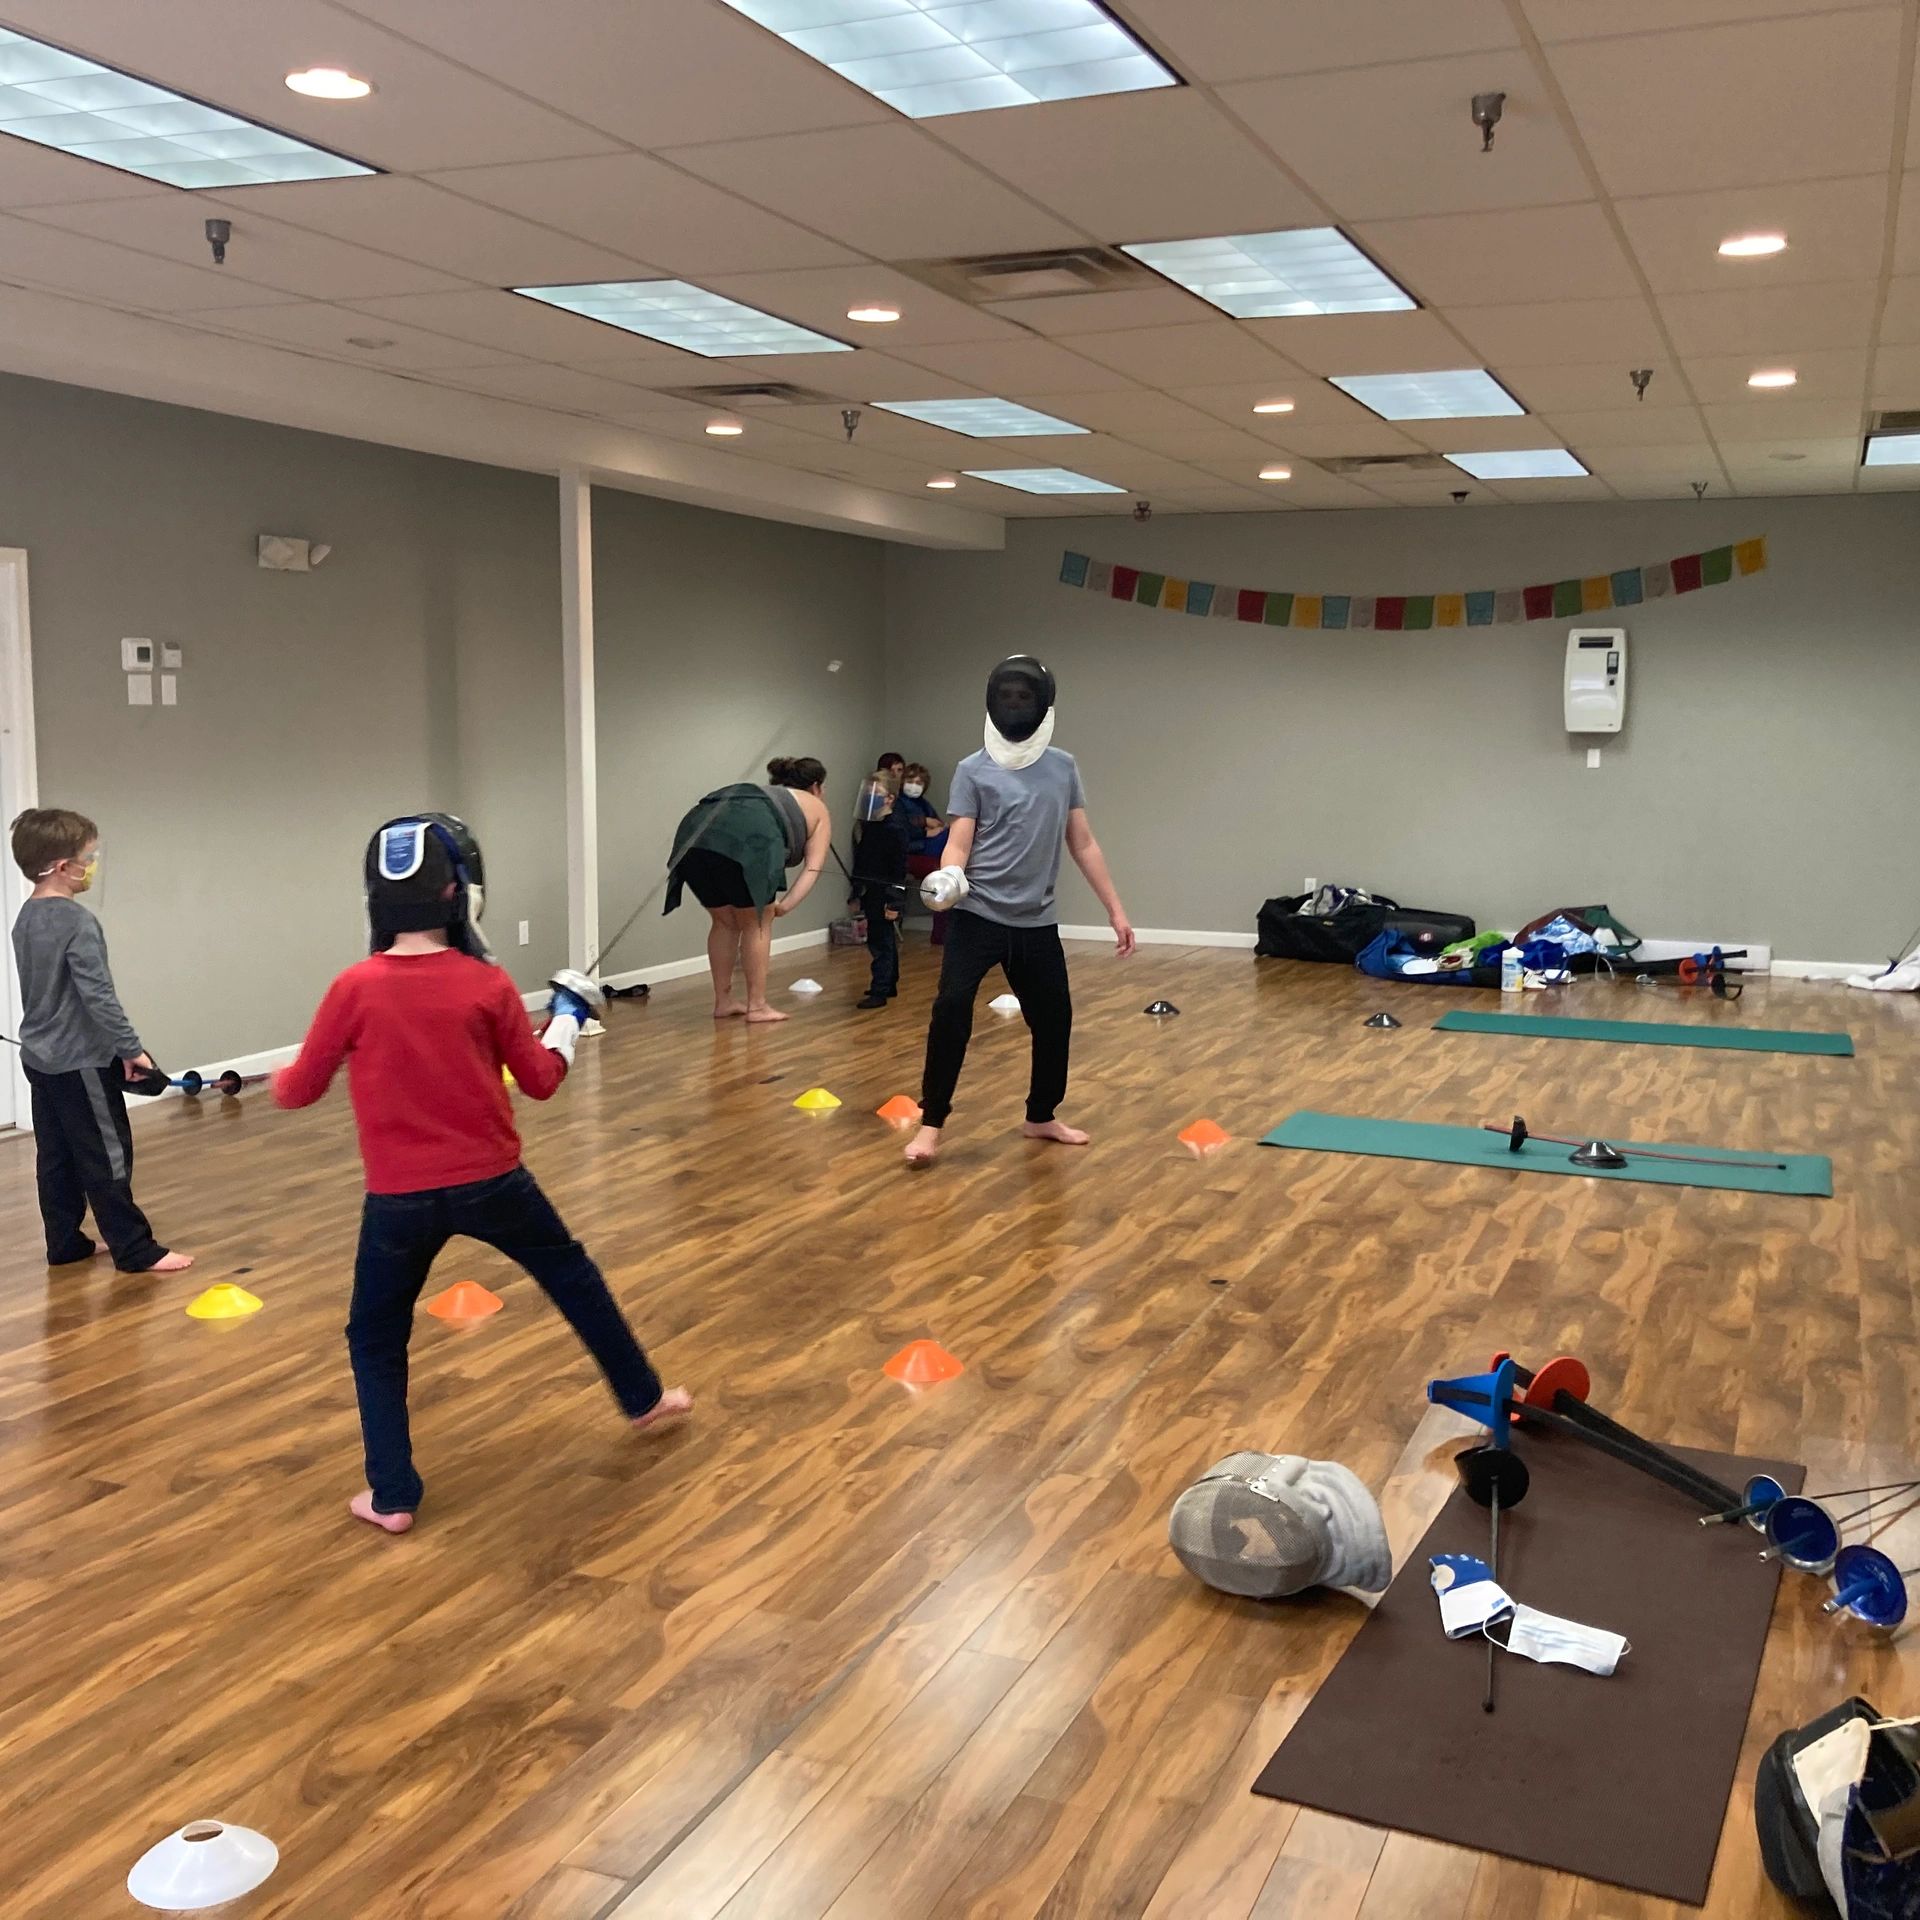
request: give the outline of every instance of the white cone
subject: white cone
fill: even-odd
[[[810,978],[802,978],[792,984],[790,991],[801,994],[817,994],[823,991],[820,983]]]
[[[1005,1013],[1016,1013],[1020,1011],[1020,1003],[1013,993],[1004,993],[995,997],[989,1004],[990,1010]]]
[[[236,1899],[263,1884],[277,1868],[279,1855],[274,1844],[256,1831],[215,1821],[192,1822],[153,1846],[136,1862],[127,1879],[128,1893],[144,1906],[162,1911],[185,1912],[212,1908]]]

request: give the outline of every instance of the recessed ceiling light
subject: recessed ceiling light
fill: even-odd
[[[284,82],[290,90],[308,97],[337,101],[355,100],[367,97],[373,90],[370,83],[340,68],[322,66],[289,73]]]
[[[705,427],[706,434],[716,437],[735,437],[744,433],[744,425],[736,420],[716,419],[708,422]]]
[[[1292,478],[1292,468],[1282,465],[1271,465],[1260,469],[1259,478],[1263,481],[1286,481]]]
[[[1786,237],[1778,233],[1750,233],[1728,237],[1720,242],[1717,251],[1722,257],[1737,258],[1754,258],[1771,256],[1785,250],[1788,244]]]
[[[1087,429],[1008,400],[993,398],[943,400],[872,402],[878,409],[976,438],[989,438],[1085,434]]]
[[[1589,471],[1566,449],[1550,449],[1447,454],[1447,460],[1475,478],[1490,481],[1537,478],[1585,477]]]
[[[1290,399],[1276,399],[1255,404],[1252,410],[1257,415],[1276,415],[1289,413],[1295,410],[1295,402]]]
[[[1868,467],[1920,465],[1920,433],[1879,433],[1868,436],[1861,465]]]
[[[681,281],[650,280],[513,288],[520,295],[708,358],[851,351],[847,344]]]
[[[1747,386],[1757,389],[1780,389],[1793,387],[1797,381],[1797,373],[1789,369],[1756,371],[1748,376]]]
[[[189,190],[369,175],[374,169],[13,31],[0,28],[0,132],[146,178]]]
[[[362,336],[347,336],[347,344],[356,348],[368,351],[379,351],[391,348],[396,344],[392,337]]]
[[[1387,420],[1474,418],[1523,415],[1525,408],[1483,368],[1447,371],[1331,377],[1330,383]]]
[[[1095,0],[725,0],[727,4],[911,119],[1179,85],[1178,79]]]
[[[900,309],[882,304],[865,304],[848,309],[846,317],[851,321],[864,324],[886,324],[896,322],[901,318]]]
[[[1120,494],[1127,490],[1063,468],[1045,468],[994,470],[967,470],[967,476],[1037,495],[1092,494]]]
[[[934,477],[925,483],[929,489],[938,490],[951,490],[957,488],[957,480],[952,477]]]
[[[1233,317],[1244,319],[1412,310],[1418,303],[1335,228],[1315,228],[1122,246],[1121,250]]]

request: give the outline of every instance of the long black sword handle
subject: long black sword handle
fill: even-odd
[[[1490,1579],[1497,1585],[1498,1571],[1498,1539],[1500,1506],[1498,1482],[1490,1487],[1490,1541],[1489,1564]],[[1490,1714],[1494,1711],[1495,1664],[1497,1644],[1488,1630],[1489,1622],[1483,1622],[1482,1630],[1487,1640],[1487,1661],[1483,1711]]]

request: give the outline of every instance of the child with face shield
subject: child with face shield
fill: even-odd
[[[906,900],[907,834],[898,806],[900,778],[897,770],[882,770],[866,777],[856,798],[852,880],[867,922],[867,941],[872,963],[869,990],[856,1006],[865,1011],[884,1007],[897,993],[899,974],[899,924]]]

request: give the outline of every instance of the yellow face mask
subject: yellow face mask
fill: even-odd
[[[99,868],[100,857],[97,852],[83,866],[75,889],[76,893],[85,892],[91,889]]]

